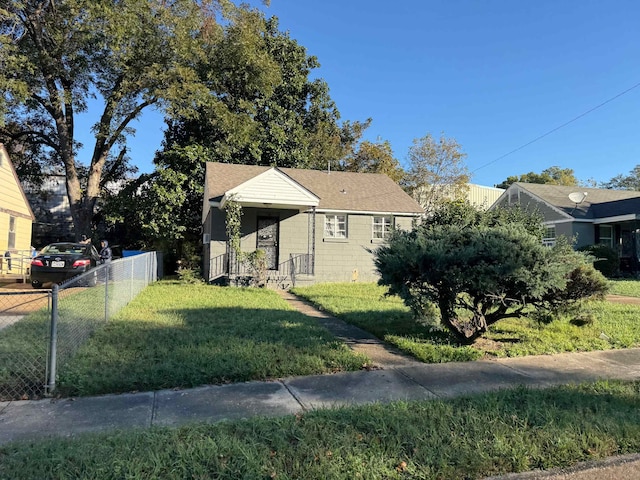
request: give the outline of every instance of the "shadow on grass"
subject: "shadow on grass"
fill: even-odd
[[[312,319],[294,311],[234,308],[182,309],[158,310],[159,317],[165,322],[124,320],[114,321],[99,331],[84,345],[73,359],[61,368],[59,386],[64,395],[88,395],[147,390],[272,379],[286,376],[307,375],[359,369],[368,360],[364,356],[355,354]]]

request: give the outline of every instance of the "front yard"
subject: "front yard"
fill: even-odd
[[[640,297],[640,281],[633,279],[618,279],[609,281],[610,291],[611,294],[618,295],[636,297]]]
[[[186,388],[204,384],[219,384],[360,369],[367,359],[355,354],[312,319],[295,311],[273,291],[258,289],[239,289],[200,285],[187,285],[166,281],[149,286],[108,324],[94,335],[68,364],[61,366],[58,385],[62,395],[89,395],[170,388]]]
[[[293,289],[295,293],[348,322],[372,333],[422,361],[430,363],[476,360],[484,356],[516,356],[635,347],[640,345],[640,306],[602,302],[592,302],[588,304],[584,321],[572,322],[570,318],[559,318],[545,325],[530,319],[505,319],[492,326],[485,339],[472,346],[459,346],[448,333],[414,321],[408,309],[398,297],[385,297],[386,289],[374,284],[323,284]],[[627,295],[640,291],[637,280],[617,284],[619,289],[623,286]]]
[[[355,354],[312,319],[294,310],[274,292],[268,290],[224,288],[204,285],[188,285],[166,281],[150,286],[112,321],[97,331],[71,360],[59,366],[58,393],[64,396],[90,395],[171,388],[187,388],[204,384],[219,384],[361,369],[370,359]],[[373,284],[327,284],[295,289],[295,293],[306,298],[349,323],[359,326],[424,362],[470,361],[489,356],[515,356],[640,346],[640,306],[600,302],[590,303],[585,322],[571,322],[567,319],[558,319],[545,326],[528,319],[504,320],[494,325],[484,339],[471,346],[460,346],[445,332],[414,321],[406,308],[398,298],[384,296],[385,290]],[[40,334],[45,320],[28,318],[3,332],[0,344],[16,347]],[[627,294],[639,291],[637,284],[628,282],[623,284]]]
[[[278,418],[263,418],[170,428],[91,435],[0,446],[0,478],[176,478],[267,478],[352,479],[412,478],[439,479],[480,478],[541,468],[567,467],[581,461],[640,451],[640,382],[602,382],[541,390],[524,388],[452,399],[310,411],[301,415]],[[221,383],[360,368],[368,360],[351,352],[312,320],[292,310],[276,293],[267,290],[222,288],[161,282],[149,287],[108,325],[96,333],[69,364],[62,367],[59,385],[63,394],[82,395]],[[511,355],[632,346],[640,343],[640,328],[635,326],[640,308],[603,302],[590,305],[593,321],[581,327],[559,320],[546,327],[524,321],[500,322],[490,334],[489,349],[456,346],[442,333],[413,322],[400,300],[383,296],[384,291],[375,285],[347,284],[318,286],[295,290],[324,308],[429,361],[469,360],[485,355]]]

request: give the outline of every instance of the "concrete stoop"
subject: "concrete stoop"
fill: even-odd
[[[300,287],[309,286],[314,284],[318,281],[314,275],[306,275],[300,274],[295,276],[295,285],[293,286]]]

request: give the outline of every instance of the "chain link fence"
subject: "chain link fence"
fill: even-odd
[[[55,388],[58,368],[68,361],[98,328],[105,324],[144,289],[149,284],[157,280],[161,274],[162,261],[159,254],[152,252],[116,260],[53,287],[51,291],[0,292],[0,401],[7,400],[37,398],[52,392]]]
[[[44,290],[17,290],[0,293],[0,400],[36,398],[43,395],[45,386],[48,348],[49,344],[51,292]]]

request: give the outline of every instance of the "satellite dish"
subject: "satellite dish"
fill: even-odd
[[[583,202],[586,197],[589,194],[586,192],[571,192],[568,197],[571,201],[577,205]]]

